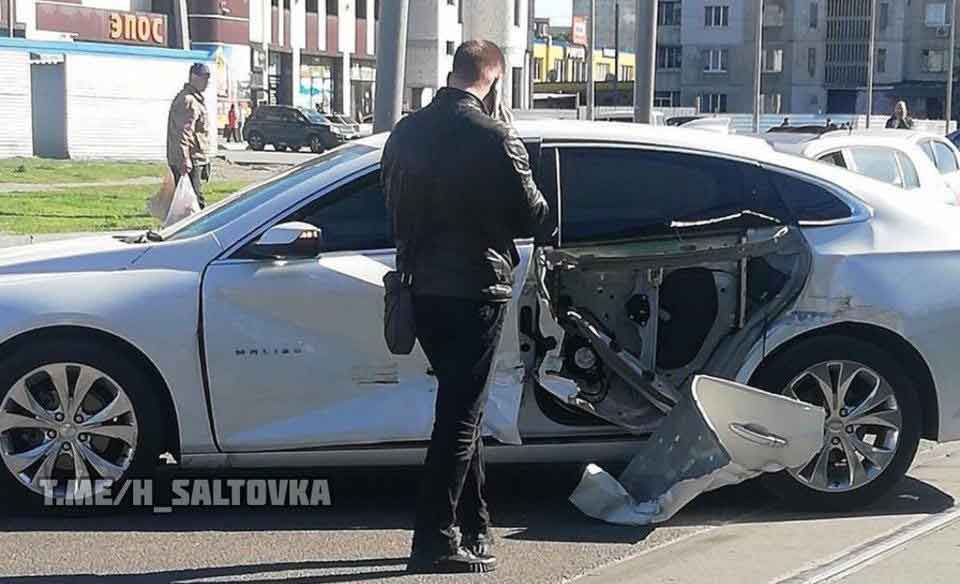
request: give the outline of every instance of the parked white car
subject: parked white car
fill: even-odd
[[[959,191],[952,188],[950,181],[955,180],[951,173],[945,173],[938,169],[933,150],[935,143],[937,151],[944,150],[942,154],[944,169],[954,149],[940,144],[937,136],[923,133],[888,130],[872,132],[852,132],[842,130],[819,134],[781,133],[763,134],[764,139],[776,150],[809,158],[851,170],[908,191],[912,195],[925,197],[947,204],[956,205]]]
[[[838,168],[776,152],[759,139],[630,124],[555,121],[517,124],[528,143],[539,183],[555,209],[556,236],[520,245],[523,257],[495,366],[485,427],[490,462],[627,461],[701,372],[806,400],[827,410],[824,448],[809,464],[769,477],[768,484],[795,505],[841,508],[862,504],[887,491],[908,469],[920,439],[960,439],[960,297],[960,239],[955,208],[912,201],[901,190]],[[56,481],[56,496],[69,496],[73,477],[122,479],[151,470],[159,455],[168,451],[185,467],[255,467],[303,465],[390,465],[419,463],[431,430],[435,383],[423,353],[392,357],[382,338],[382,275],[394,265],[391,230],[378,182],[383,134],[344,145],[224,200],[163,231],[133,238],[97,237],[0,251],[0,485],[9,499],[40,506],[43,480]]]

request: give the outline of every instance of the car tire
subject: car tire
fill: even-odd
[[[248,144],[252,150],[257,151],[262,151],[265,146],[264,137],[260,132],[254,131],[249,133],[248,140]]]
[[[90,478],[113,480],[112,493],[119,493],[123,483],[132,478],[152,478],[165,442],[165,421],[157,394],[161,390],[144,371],[114,347],[84,339],[66,338],[40,341],[21,347],[0,361],[0,494],[10,508],[31,511],[94,510],[90,507],[64,506],[49,507],[42,490],[27,484],[32,477],[51,476],[57,483],[56,499],[64,499],[69,478],[77,476],[77,454]],[[17,475],[10,464],[23,464],[13,456],[35,451],[48,442],[51,446],[36,462]],[[52,379],[60,372],[68,387],[68,407],[63,409]],[[93,380],[79,405],[72,401],[85,384],[80,379]],[[60,416],[56,410],[75,417],[71,425],[69,417],[54,430],[50,429]],[[39,419],[46,428],[22,428],[25,418],[30,425]],[[28,386],[29,397],[21,391]],[[46,466],[52,456],[55,460]]]
[[[274,149],[279,152],[283,152],[287,150],[287,145],[283,144],[274,144]]]
[[[876,345],[851,337],[831,335],[803,340],[775,355],[756,372],[750,383],[754,387],[815,403],[829,411],[824,430],[824,449],[805,467],[762,476],[762,484],[793,507],[806,510],[829,511],[843,510],[863,506],[882,496],[902,480],[915,457],[922,431],[922,413],[916,386],[901,365],[901,361]],[[825,407],[816,379],[835,379],[830,393],[837,396],[837,387],[848,386],[845,402],[833,408]],[[870,424],[875,421],[899,426],[899,430]],[[857,465],[851,470],[847,453],[852,453]],[[862,453],[867,452],[881,464],[874,465]],[[831,417],[831,409],[847,415]],[[892,396],[875,405],[870,405],[886,395]],[[817,462],[827,462],[819,468]],[[848,385],[842,380],[852,379]]]
[[[310,151],[315,154],[319,154],[323,152],[325,148],[322,138],[318,135],[314,135],[310,137],[309,144]]]

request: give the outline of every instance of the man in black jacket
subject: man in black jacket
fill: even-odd
[[[411,274],[417,337],[438,379],[434,427],[425,463],[408,571],[485,572],[495,569],[495,560],[490,553],[490,521],[483,495],[484,469],[480,428],[487,395],[486,387],[513,284],[513,270],[520,259],[513,240],[537,232],[548,215],[548,204],[533,181],[527,150],[508,122],[500,117],[499,81],[506,69],[501,49],[489,41],[467,41],[457,49],[447,87],[440,89],[431,104],[399,121],[384,149],[382,180],[395,229],[398,271]],[[453,526],[459,522],[462,537],[459,543]]]

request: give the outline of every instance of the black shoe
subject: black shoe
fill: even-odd
[[[485,573],[494,571],[496,567],[496,559],[491,556],[479,557],[460,547],[456,552],[439,556],[428,556],[417,553],[412,555],[407,565],[407,572],[414,573]]]
[[[461,546],[476,556],[481,557],[492,557],[492,550],[494,542],[493,535],[488,531],[481,531],[476,533],[464,533],[461,539]]]

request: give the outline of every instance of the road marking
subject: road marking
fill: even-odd
[[[838,581],[859,571],[898,550],[907,544],[934,533],[960,520],[960,508],[953,507],[945,511],[907,524],[889,533],[857,546],[835,559],[813,568],[804,570],[786,578],[775,581],[775,584],[824,584]]]

